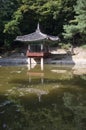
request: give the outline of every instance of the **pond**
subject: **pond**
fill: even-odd
[[[44,71],[41,71],[39,65],[37,65],[34,69],[28,70],[27,66],[1,66],[0,69],[0,130],[86,130],[86,71],[85,73],[86,68],[82,69],[78,69],[71,66],[65,66],[49,65],[45,65],[44,67]]]

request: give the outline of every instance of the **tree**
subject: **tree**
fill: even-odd
[[[29,0],[0,0],[2,1],[0,4],[1,8],[0,13],[0,28],[1,26],[0,30],[2,36],[3,35],[0,39],[7,45],[12,45],[12,41],[14,40],[17,35],[23,35],[35,31],[36,27],[38,22],[40,22],[40,27],[42,32],[53,35],[62,35],[63,29],[63,25],[68,23],[74,16],[73,5],[74,5],[76,0],[40,0],[33,0],[35,1]],[[3,37],[4,35],[4,39]]]
[[[0,0],[0,47],[3,43],[4,45],[6,40],[4,39],[8,38],[8,35],[5,34],[4,31],[5,24],[9,22],[11,20],[13,13],[17,8],[18,6],[18,1],[16,0]]]
[[[71,20],[68,25],[65,25],[64,28],[65,33],[63,33],[64,37],[64,38],[71,39],[75,39],[76,37],[76,39],[80,37],[85,41],[85,39],[83,39],[83,35],[84,37],[86,34],[86,1],[84,0],[77,0],[77,2],[76,6],[74,6],[75,15],[74,20]]]

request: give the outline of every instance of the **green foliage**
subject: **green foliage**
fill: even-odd
[[[79,25],[77,25],[81,34],[86,34],[86,1],[84,0],[78,0],[77,2],[77,6],[74,7],[76,14],[75,19],[77,20],[78,24]]]
[[[11,35],[19,34],[19,32],[20,32],[18,27],[16,26],[18,26],[18,22],[17,22],[14,20],[12,20],[12,21],[5,25],[4,33],[7,33]]]
[[[82,48],[86,49],[86,44],[85,44],[81,46]]]
[[[76,6],[74,6],[75,15],[74,20],[70,20],[69,24],[68,25],[64,25],[64,29],[65,33],[63,33],[64,37],[64,38],[71,39],[75,37],[77,38],[79,38],[75,36],[78,34],[80,34],[77,36],[82,36],[80,37],[84,40],[82,41],[86,41],[83,37],[83,35],[86,35],[86,1],[84,0],[77,0],[77,2]]]
[[[67,32],[62,34],[65,36],[63,37],[69,39],[74,38],[72,37],[76,35],[74,34],[77,34],[79,30],[77,26],[75,25],[65,25],[64,28],[64,30]]]
[[[9,35],[4,33],[5,28],[5,24],[7,24],[11,19],[14,12],[18,7],[18,1],[16,0],[0,0],[0,35],[1,33],[0,38],[0,46],[3,42],[3,44],[7,44],[6,43],[7,40],[6,40],[8,36]]]
[[[35,31],[38,22],[39,20],[41,28],[40,26],[42,32],[53,35],[62,35],[63,29],[63,25],[69,21],[74,17],[74,12],[73,7],[75,4],[76,0],[40,0],[33,0],[35,1],[29,0],[6,0],[4,1],[0,0],[0,31],[1,35],[0,38],[0,42],[1,40],[5,43],[9,40],[9,42],[14,40],[16,36],[21,34],[23,35]],[[8,38],[9,36],[9,39]]]
[[[63,49],[68,50],[69,50],[70,46],[71,47],[70,43],[66,44],[63,44],[62,47]]]

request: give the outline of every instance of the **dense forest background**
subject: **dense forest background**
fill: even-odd
[[[15,39],[17,35],[22,35],[34,32],[37,26],[38,21],[40,24],[40,28],[43,33],[47,33],[47,34],[59,36],[61,40],[64,44],[69,43],[69,42],[76,45],[79,44],[85,44],[86,42],[86,0],[33,0],[35,1],[29,0],[0,0],[0,47],[4,46],[4,48],[9,48],[13,46],[14,40]]]

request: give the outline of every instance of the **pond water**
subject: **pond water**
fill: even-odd
[[[44,67],[44,71],[40,71],[40,67],[39,65],[34,68],[35,69],[28,70],[27,66],[1,66],[0,69],[0,130],[86,130],[86,71],[85,73],[86,68],[82,69],[77,69],[71,66],[65,67],[66,66],[46,65]]]

